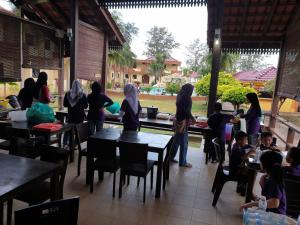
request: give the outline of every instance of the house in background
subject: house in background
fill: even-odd
[[[246,71],[239,72],[235,74],[234,75],[235,78],[241,82],[244,86],[251,87],[259,91],[263,90],[266,82],[272,80],[276,78],[277,72],[277,68],[276,68],[272,66],[262,70]]]
[[[190,82],[194,84],[195,83],[197,83],[200,79],[201,78],[200,74],[196,73],[198,72],[193,72],[189,75],[190,78]]]
[[[114,88],[123,87],[127,83],[138,83],[144,86],[150,86],[155,80],[155,74],[150,72],[150,64],[156,61],[154,57],[153,57],[144,60],[136,59],[135,65],[133,68],[129,68],[115,65],[111,65],[109,68],[109,73],[107,77],[107,82]],[[181,62],[171,57],[170,57],[165,60],[165,66],[164,75],[170,75],[178,72],[181,65]]]

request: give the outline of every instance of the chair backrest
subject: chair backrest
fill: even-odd
[[[59,174],[59,188],[61,196],[63,195],[63,189],[66,172],[67,168],[69,155],[69,151],[68,151],[64,149],[52,146],[46,145],[42,145],[39,147],[41,156],[39,160],[59,164],[61,167]]]
[[[91,132],[89,124],[89,122],[84,122],[80,124],[77,124],[76,127],[76,140],[78,141],[78,145],[79,145],[84,142],[87,141],[88,137],[92,135]]]
[[[57,201],[49,202],[37,205],[23,209],[15,211],[15,225],[52,225],[56,224],[63,225],[77,225],[78,217],[79,201],[79,197],[73,197],[75,198],[66,199]]]
[[[214,138],[212,141],[213,144],[216,157],[217,161],[218,159],[219,164],[222,164],[224,159],[223,158],[222,150],[220,145],[219,140],[218,138]]]
[[[300,213],[300,191],[299,193],[300,187],[300,177],[298,176],[293,175],[289,174],[285,174],[284,179],[286,196],[287,200],[287,215],[297,218]]]
[[[124,166],[129,165],[134,165],[134,164],[142,166],[144,166],[146,172],[147,166],[148,146],[148,144],[130,143],[121,141],[120,143],[119,141],[120,159],[121,169],[123,165]]]
[[[88,154],[93,157],[95,158],[99,158],[102,160],[112,160],[116,161],[117,159],[117,143],[116,141],[106,140],[97,140],[97,142],[89,141],[88,144]]]

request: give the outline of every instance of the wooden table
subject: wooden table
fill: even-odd
[[[173,121],[168,120],[156,119],[141,118],[139,119],[141,128],[147,128],[159,130],[172,131],[173,125]],[[194,126],[190,126],[192,127],[189,127],[188,132],[191,134],[204,136],[205,141],[204,142],[204,151],[206,154],[206,158],[205,162],[207,165],[208,161],[208,153],[210,152],[212,137],[212,131],[209,127],[203,128],[198,127]],[[120,125],[122,125],[122,122],[120,122],[120,118],[107,116],[105,118],[105,123]],[[56,114],[57,118],[63,118],[67,116],[67,112],[65,111],[57,111]]]
[[[58,183],[59,175],[59,170],[60,166],[56,164],[35,160],[27,158],[4,154],[0,154],[0,169],[1,173],[0,178],[0,225],[3,225],[3,213],[4,203],[11,200],[15,197],[36,184],[42,182],[46,179],[51,178],[51,200],[57,200],[59,197],[59,181]],[[11,221],[7,221],[8,225]]]
[[[46,132],[48,131],[38,131],[33,129],[31,125],[26,122],[20,122],[4,121],[0,121],[0,123],[3,127],[4,123],[7,126],[17,129],[24,129],[29,130],[30,133],[36,136],[40,136],[44,137],[45,141],[45,144],[50,145],[51,143],[51,136],[56,135],[60,135],[66,132],[71,132],[70,140],[69,144],[70,152],[70,162],[73,162],[74,160],[74,125],[72,124],[63,124],[61,129],[56,131]]]
[[[121,141],[132,143],[141,143],[148,144],[150,152],[158,153],[158,163],[156,183],[156,192],[155,197],[160,198],[162,182],[163,158],[165,149],[170,146],[170,142],[172,138],[170,135],[166,135],[151,133],[132,131],[122,131],[121,129],[111,128],[105,128],[93,135],[88,139],[88,147],[87,151],[89,151],[89,142],[95,142],[103,140],[109,140],[118,142]],[[86,181],[89,185],[90,179],[90,174],[91,169],[89,167],[90,163],[92,159],[88,153],[87,162],[86,177]]]

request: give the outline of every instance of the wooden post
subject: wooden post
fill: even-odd
[[[101,77],[101,82],[102,92],[105,93],[106,89],[106,76],[108,67],[107,66],[108,60],[107,62],[108,56],[108,41],[107,34],[104,34],[104,38],[103,51],[102,68]]]
[[[294,129],[290,127],[288,129],[287,139],[286,142],[287,142],[286,146],[286,150],[288,150],[291,145],[293,145],[295,136],[295,132],[296,133]]]
[[[211,76],[210,83],[209,98],[208,103],[207,116],[211,115],[214,111],[214,105],[217,99],[216,100],[217,93],[218,79],[220,67],[221,51],[221,31],[220,29],[216,29],[215,32],[215,36],[213,46],[213,56],[212,63]]]
[[[70,44],[70,87],[77,76],[78,66],[78,26],[79,10],[78,12],[79,5],[78,0],[70,0],[70,19],[72,32],[72,36]]]
[[[223,18],[224,4],[224,0],[220,0],[217,2],[219,2],[216,9],[216,16],[218,17],[216,21],[214,37],[213,43],[213,47],[212,51],[213,55],[212,63],[211,76],[210,84],[209,97],[208,95],[209,100],[208,101],[207,116],[211,115],[214,111],[214,106],[217,99],[216,97],[217,95],[218,78],[219,74],[220,66],[221,53],[222,35]]]
[[[281,46],[278,62],[278,65],[275,87],[273,95],[273,99],[271,107],[271,115],[269,123],[269,128],[275,128],[276,122],[276,117],[279,112],[279,105],[280,99],[278,95],[277,94],[279,86],[281,80],[281,76],[283,71],[283,66],[285,54],[285,50],[284,46],[285,40],[283,40]]]
[[[64,88],[64,39],[61,39],[60,44],[60,70],[58,72],[58,106],[59,110],[63,110],[63,106]]]

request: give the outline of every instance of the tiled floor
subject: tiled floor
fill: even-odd
[[[213,196],[210,190],[215,173],[216,165],[205,165],[203,152],[198,149],[189,149],[188,156],[189,161],[193,164],[193,168],[180,168],[175,164],[172,165],[170,173],[170,181],[167,185],[165,192],[162,193],[161,199],[154,199],[154,189],[152,191],[148,185],[146,204],[142,204],[142,195],[143,185],[136,187],[136,178],[131,178],[131,182],[128,187],[124,187],[123,198],[112,198],[112,175],[105,174],[104,181],[100,183],[95,182],[94,191],[91,195],[89,189],[85,184],[85,160],[83,163],[81,176],[77,178],[76,173],[77,163],[69,164],[65,185],[65,197],[80,196],[80,200],[79,225],[146,225],[150,224],[161,225],[242,225],[242,215],[238,211],[239,205],[243,202],[243,198],[239,196],[235,193],[235,183],[226,183],[216,208],[211,206]],[[20,208],[25,206],[15,200],[14,208]],[[95,181],[98,179],[95,174]]]

